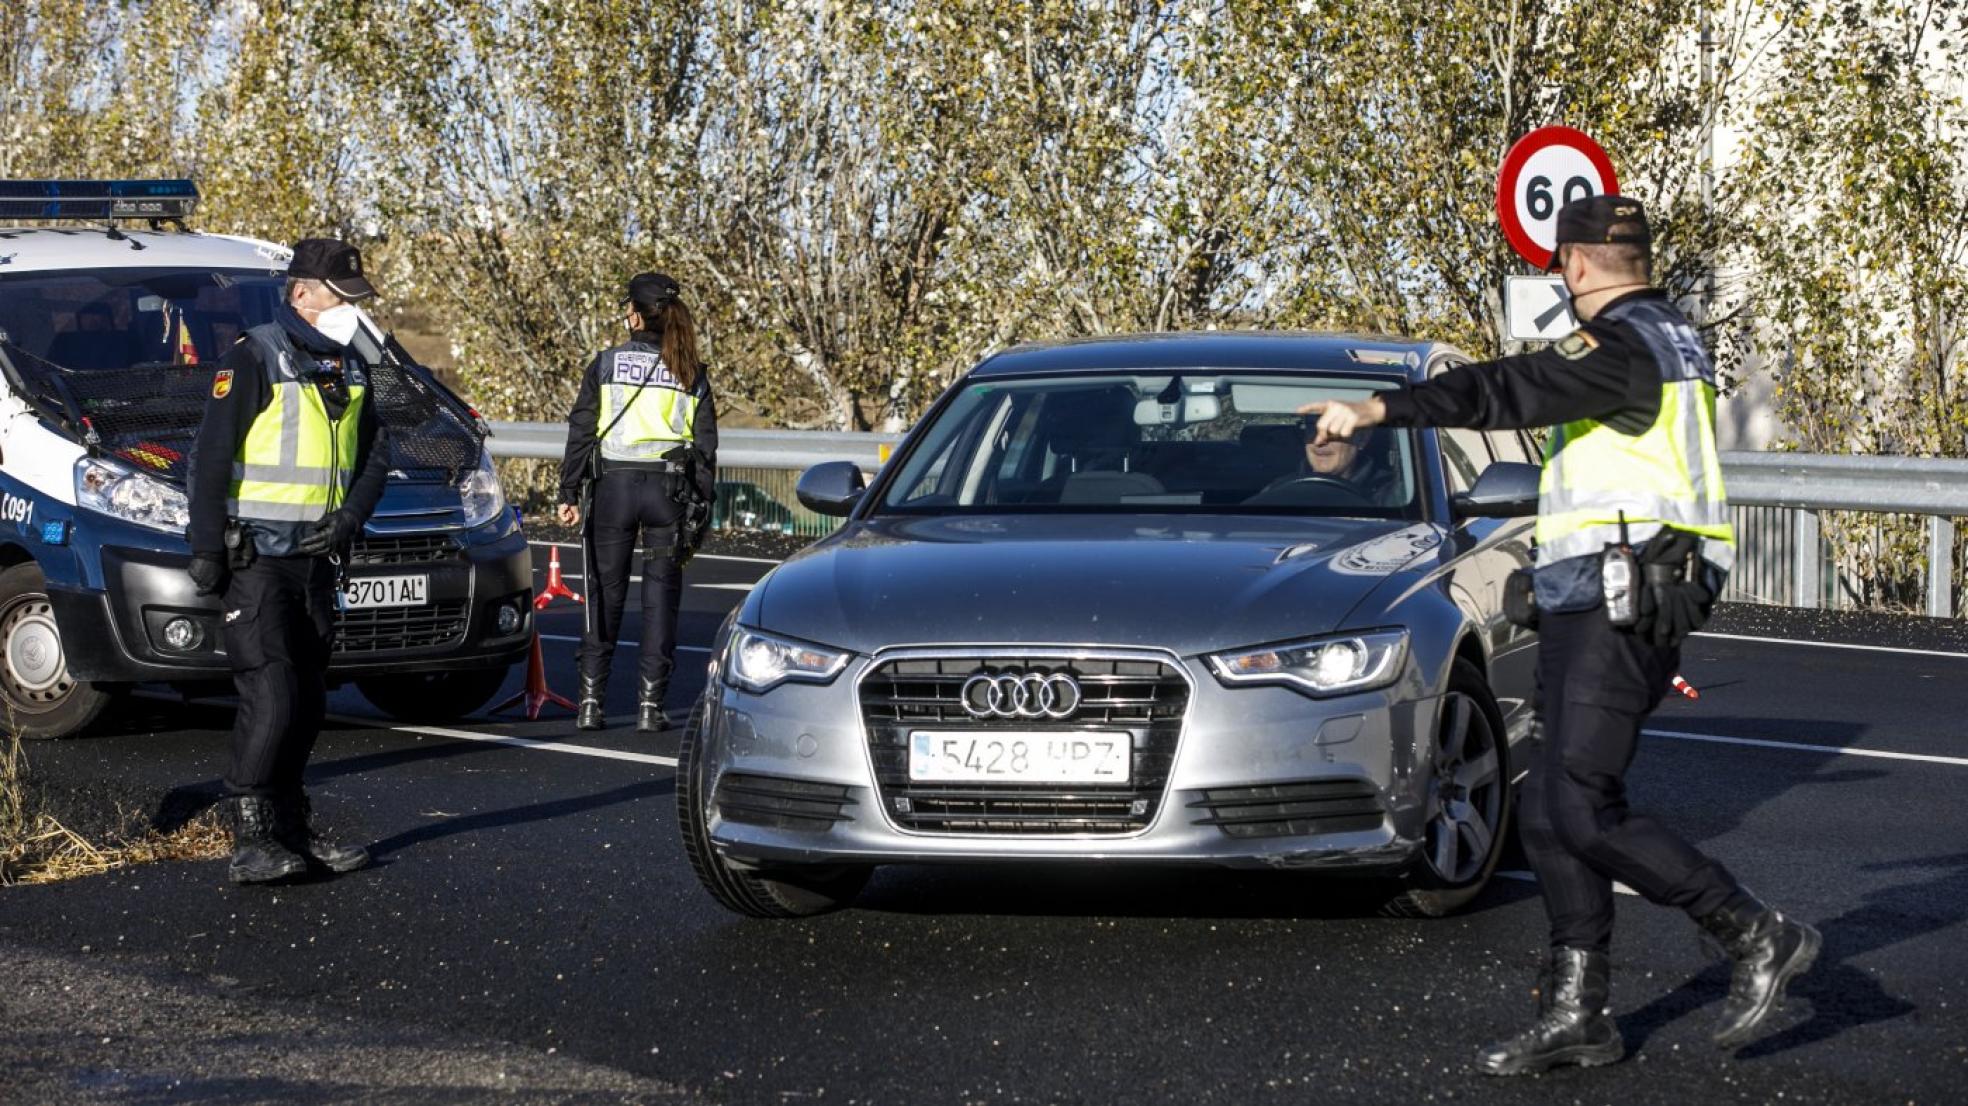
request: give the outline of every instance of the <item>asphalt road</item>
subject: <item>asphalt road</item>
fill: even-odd
[[[1968,739],[1961,720],[1968,644],[1952,626],[1736,613],[1687,647],[1684,673],[1703,695],[1661,711],[1631,776],[1634,799],[1722,858],[1765,898],[1825,929],[1821,966],[1795,988],[1789,1026],[1731,1057],[1708,1045],[1708,1026],[1727,979],[1680,915],[1622,898],[1613,1005],[1633,1056],[1612,1068],[1496,1083],[1468,1073],[1475,1048],[1526,1019],[1544,920],[1527,872],[1499,880],[1471,912],[1440,922],[1382,920],[1355,886],[1284,875],[1041,868],[883,870],[853,910],[806,922],[756,923],[724,913],[696,886],[676,838],[671,767],[678,736],[632,733],[633,653],[618,656],[611,731],[582,736],[560,710],[534,722],[481,718],[447,727],[401,727],[344,690],[309,772],[318,807],[337,830],[372,844],[380,864],[353,876],[268,890],[230,888],[220,862],[150,866],[55,886],[0,888],[0,1099],[24,1101],[470,1100],[917,1103],[1024,1102],[1960,1102],[1968,1064]],[[30,749],[41,772],[132,796],[212,788],[227,745],[225,706],[150,702],[110,733]],[[691,570],[682,641],[697,648],[770,563],[701,559]],[[545,616],[551,682],[571,695],[576,609]],[[701,685],[701,672],[672,689],[677,715]],[[1851,646],[1752,640],[1802,636]]]

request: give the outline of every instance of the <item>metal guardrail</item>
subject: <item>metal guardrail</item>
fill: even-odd
[[[903,440],[900,434],[739,429],[719,429],[719,463],[733,468],[802,469],[828,461],[852,460],[871,472],[885,460],[884,446],[891,447]],[[493,457],[556,459],[563,457],[567,432],[566,423],[532,422],[492,422],[493,437],[487,443]]]
[[[1827,552],[1819,512],[1842,511],[1926,516],[1925,612],[1932,617],[1952,616],[1955,518],[1968,518],[1968,461],[1924,458],[1747,452],[1726,452],[1720,457],[1739,536],[1739,561],[1727,597],[1813,608],[1825,605]],[[723,470],[796,471],[827,461],[852,460],[871,472],[879,467],[902,434],[730,429],[720,431],[719,463]],[[566,431],[565,423],[495,422],[489,448],[494,457],[550,459],[563,456]]]

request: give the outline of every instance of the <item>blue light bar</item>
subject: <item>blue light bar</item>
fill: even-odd
[[[199,198],[195,184],[187,179],[162,180],[66,180],[0,181],[0,220],[73,221],[99,222],[118,219],[146,219],[183,220],[189,217]]]

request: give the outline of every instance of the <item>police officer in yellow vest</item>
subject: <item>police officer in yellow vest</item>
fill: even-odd
[[[1678,670],[1678,644],[1704,621],[1734,559],[1734,542],[1714,438],[1714,369],[1693,327],[1651,282],[1651,235],[1640,203],[1621,196],[1576,200],[1559,212],[1553,267],[1560,269],[1582,327],[1546,350],[1458,368],[1383,397],[1308,405],[1322,437],[1347,437],[1373,424],[1521,428],[1549,426],[1537,525],[1534,615],[1540,636],[1539,685],[1542,742],[1521,795],[1520,834],[1541,886],[1551,926],[1551,955],[1531,1028],[1480,1053],[1478,1069],[1491,1075],[1536,1072],[1564,1064],[1597,1065],[1619,1060],[1625,1047],[1607,1007],[1615,879],[1659,904],[1682,908],[1728,951],[1735,971],[1714,1039],[1725,1049],[1747,1042],[1766,1022],[1790,980],[1810,967],[1822,942],[1817,931],[1761,904],[1722,867],[1655,820],[1628,807],[1624,779],[1645,720]]]
[[[609,670],[621,624],[637,536],[647,531],[642,577],[638,732],[655,733],[664,728],[662,708],[673,667],[683,565],[702,541],[715,488],[716,414],[708,377],[698,353],[693,320],[675,280],[658,272],[635,275],[622,302],[630,340],[599,353],[586,369],[570,416],[558,515],[565,526],[585,525],[589,588],[585,631],[579,653],[580,686],[577,726],[585,731],[603,728]]]
[[[220,594],[224,610],[223,641],[239,696],[230,768],[225,777],[235,836],[229,874],[234,883],[267,882],[304,874],[310,865],[336,872],[353,871],[369,862],[366,850],[331,842],[314,831],[302,776],[324,716],[338,563],[373,511],[387,481],[387,454],[368,388],[367,367],[349,344],[361,322],[352,301],[373,295],[354,246],[318,237],[297,242],[273,321],[253,327],[229,350],[218,367],[192,454],[189,475],[189,572],[200,595]]]

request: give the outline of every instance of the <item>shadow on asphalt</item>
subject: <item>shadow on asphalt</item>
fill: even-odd
[[[1968,853],[1864,865],[1862,872],[1913,870],[1936,872],[1932,877],[1868,893],[1861,905],[1834,918],[1814,921],[1824,934],[1824,947],[1814,968],[1789,987],[1780,1030],[1738,1051],[1737,1058],[1746,1060],[1776,1055],[1831,1038],[1847,1030],[1916,1013],[1919,1007],[1885,990],[1872,975],[1851,960],[1948,927],[1960,919],[1953,905],[1968,878]],[[1641,1049],[1654,1031],[1702,1007],[1719,1008],[1731,977],[1728,963],[1719,961],[1670,993],[1620,1019],[1630,1049]]]
[[[901,866],[883,869],[854,905],[856,910],[911,915],[958,915],[1032,917],[1133,917],[1137,918],[1327,920],[1375,916],[1397,887],[1389,881],[1319,875],[1306,872],[1251,872],[1147,866],[1102,869],[1096,864],[973,867]],[[1474,914],[1508,905],[1536,894],[1534,885],[1496,878],[1462,914]]]
[[[589,795],[537,803],[432,822],[371,844],[369,848],[372,855],[380,860],[405,849],[455,835],[483,830],[550,820],[662,795],[673,793],[673,778],[644,781]]]

